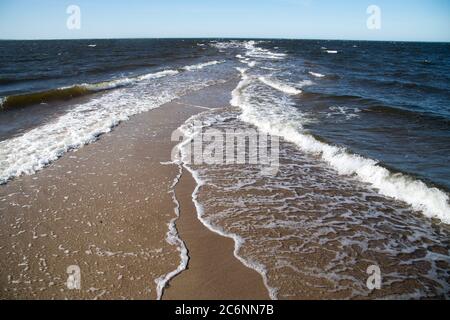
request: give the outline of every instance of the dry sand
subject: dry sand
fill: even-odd
[[[0,187],[0,299],[156,299],[155,279],[175,269],[180,263],[178,250],[166,242],[167,225],[175,215],[170,189],[178,170],[177,166],[160,164],[169,160],[171,151],[176,142],[170,140],[171,133],[190,116],[204,110],[192,105],[221,106],[229,97],[230,88],[235,87],[235,83],[207,88],[154,110],[135,116],[95,142],[76,151],[68,153],[45,169],[33,175],[19,177]],[[269,298],[258,273],[243,266],[233,255],[233,241],[210,232],[198,221],[191,197],[194,187],[194,180],[185,171],[176,191],[181,207],[181,217],[178,224],[181,236],[186,242],[190,256],[189,269],[173,280],[164,297],[168,299],[236,299]],[[66,286],[67,275],[66,270],[69,265],[78,265],[81,270],[81,290],[68,290]]]

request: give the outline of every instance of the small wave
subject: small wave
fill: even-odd
[[[326,76],[324,75],[319,73],[311,72],[312,71],[308,72],[309,74],[317,78],[322,78]]]
[[[258,79],[263,83],[275,89],[291,95],[297,95],[302,93],[302,90],[296,88],[286,84],[274,79],[270,79],[265,77],[259,77]]]
[[[261,66],[260,68],[265,70],[274,71],[279,71],[280,69],[269,67]]]
[[[256,61],[252,61],[250,58],[246,58],[239,54],[235,56],[237,57],[235,58],[238,58],[240,63],[246,64],[250,67],[252,68],[256,66],[257,62]]]
[[[242,59],[244,60],[239,60],[241,63],[246,64],[251,68],[255,67],[257,63],[256,61],[252,61],[249,59]]]
[[[68,100],[97,92],[114,89],[129,85],[142,80],[154,79],[177,74],[179,72],[175,70],[165,70],[160,72],[147,74],[132,78],[124,78],[115,80],[96,83],[88,83],[54,89],[40,92],[9,96],[3,98],[0,105],[1,109],[5,110],[56,101],[61,101]]]
[[[169,229],[167,233],[166,240],[170,245],[177,246],[180,256],[180,263],[176,269],[172,271],[167,274],[162,276],[155,280],[157,287],[157,300],[161,300],[165,289],[170,281],[172,279],[186,269],[189,261],[188,251],[186,246],[183,240],[179,236],[178,231],[176,227],[176,222],[180,217],[180,205],[178,199],[176,198],[175,187],[179,183],[182,173],[182,168],[180,165],[178,174],[174,180],[172,185],[170,189],[172,197],[175,207],[174,209],[175,213],[175,217],[170,221],[169,225]]]
[[[97,47],[97,44],[90,44],[87,46],[93,48]]]
[[[172,76],[177,74],[181,71],[175,70],[163,70],[163,71],[141,75],[136,77],[126,78],[96,83],[89,83],[79,84],[67,87],[63,87],[39,92],[3,97],[0,103],[0,110],[5,110],[33,105],[43,103],[68,100],[78,97],[102,91],[114,89],[133,84],[137,82],[152,79],[156,79],[168,76]],[[188,66],[181,68],[182,71],[190,71],[199,70],[212,65],[223,63],[225,61],[212,61],[209,62]]]
[[[142,80],[155,79],[164,77],[168,76],[172,76],[177,74],[180,72],[176,70],[165,70],[155,73],[154,73],[143,75],[138,77],[138,80]]]
[[[211,62],[202,63],[194,65],[188,66],[183,67],[182,69],[188,71],[199,70],[204,68],[210,66],[218,64],[224,63],[224,61],[209,61]]]
[[[336,54],[339,52],[336,50],[326,50],[327,53],[332,54]]]
[[[72,87],[61,88],[40,92],[27,94],[4,97],[1,105],[1,109],[5,110],[9,109],[22,107],[36,104],[45,103],[57,100],[67,100],[84,95],[89,94],[91,90],[81,85],[77,85]]]

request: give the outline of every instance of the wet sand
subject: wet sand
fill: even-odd
[[[169,221],[175,217],[174,205],[170,192],[179,167],[160,163],[169,161],[172,148],[177,143],[170,140],[171,133],[189,117],[204,110],[193,105],[204,105],[205,97],[210,97],[209,107],[221,106],[229,94],[233,84],[208,88],[156,109],[136,116],[118,126],[111,133],[101,136],[99,140],[76,151],[70,152],[43,170],[33,175],[19,177],[0,187],[0,299],[156,299],[156,279],[176,269],[180,262],[178,249],[165,241]],[[193,179],[185,171],[176,191],[181,205],[180,234],[188,247],[190,256],[189,269],[173,280],[164,297],[168,299],[221,299],[268,298],[259,274],[243,266],[233,255],[233,242],[209,231],[198,221],[191,197],[194,187]],[[66,285],[67,268],[72,265],[80,266],[81,273],[81,290],[69,290]]]
[[[184,170],[183,175],[176,187],[176,192],[182,213],[177,224],[180,236],[185,242],[189,250],[190,262],[187,270],[182,273],[171,282],[170,287],[166,290],[163,298],[171,300],[182,300],[186,299],[201,300],[205,299],[214,300],[257,300],[270,299],[267,290],[264,286],[262,277],[257,273],[241,264],[233,255],[234,241],[216,234],[207,229],[198,219],[195,214],[195,207],[192,201],[192,191],[196,184],[190,173]]]

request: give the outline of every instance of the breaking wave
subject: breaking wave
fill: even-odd
[[[299,111],[284,106],[280,106],[278,101],[269,101],[265,104],[256,100],[258,93],[254,78],[246,74],[246,69],[240,69],[242,80],[234,91],[231,104],[242,109],[241,119],[271,134],[282,137],[287,141],[294,143],[305,152],[320,155],[321,159],[335,169],[341,175],[353,175],[362,181],[377,189],[380,194],[409,203],[414,209],[421,210],[427,217],[440,219],[444,223],[450,224],[450,213],[449,196],[444,192],[436,188],[428,186],[423,182],[404,174],[391,172],[376,161],[350,152],[344,148],[327,144],[318,140],[303,129],[301,114],[293,114]]]
[[[183,67],[178,70],[165,70],[154,73],[150,73],[134,77],[129,77],[114,80],[95,83],[91,83],[77,84],[72,86],[53,89],[44,91],[4,97],[0,101],[0,110],[5,110],[24,107],[32,105],[47,103],[55,101],[60,101],[69,100],[74,98],[99,92],[118,88],[131,85],[144,80],[155,79],[175,75],[184,71],[191,71],[200,70],[206,67],[222,63],[224,61],[212,61],[210,62],[202,63]]]

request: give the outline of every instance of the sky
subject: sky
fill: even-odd
[[[322,39],[385,40],[406,41],[441,41],[450,42],[450,0],[254,0],[69,0],[0,0],[0,39],[51,39],[116,38],[186,38],[199,37]],[[80,7],[80,28],[67,28],[67,20],[72,16],[66,12],[70,4]],[[380,10],[380,29],[367,28],[367,20],[372,16],[366,12],[370,5],[376,5]]]

